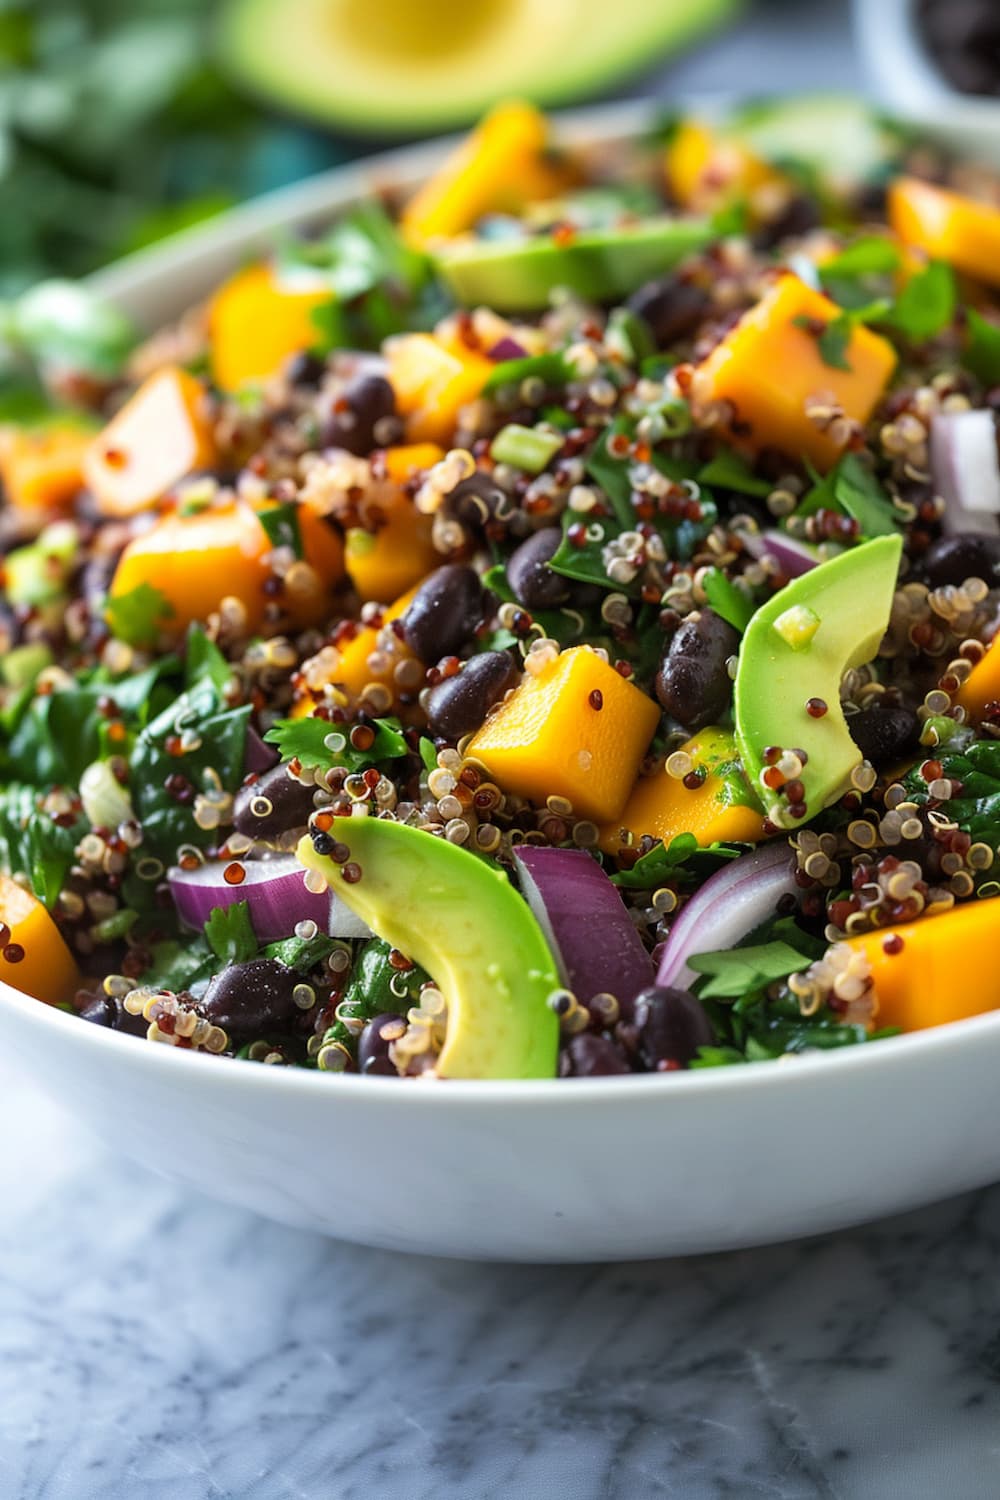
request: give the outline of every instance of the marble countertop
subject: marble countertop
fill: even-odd
[[[415,1259],[328,1242],[201,1199],[96,1148],[54,1104],[0,1061],[0,1500],[622,1500],[753,1500],[996,1500],[1000,1486],[1000,1188],[840,1236],[741,1254],[609,1267],[529,1268]],[[662,94],[855,83],[842,3],[773,3],[659,80]]]
[[[735,1497],[739,1500],[995,1500],[1000,1487],[1000,1188],[832,1238],[744,1253],[602,1267],[515,1267],[421,1259],[341,1245],[214,1204],[98,1150],[42,1093],[0,1061],[0,1496],[7,1500],[579,1500]]]

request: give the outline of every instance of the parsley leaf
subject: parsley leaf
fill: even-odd
[[[736,998],[743,997],[806,966],[808,962],[801,953],[782,941],[773,941],[761,945],[690,956],[689,963],[691,968],[708,977],[707,981],[699,990],[700,998]]]
[[[274,548],[285,547],[290,548],[296,558],[303,558],[303,546],[298,516],[298,504],[292,501],[275,505],[258,511],[258,518]]]
[[[83,817],[68,828],[61,827],[38,807],[38,793],[35,788],[21,783],[13,783],[0,790],[0,868],[9,874],[21,874],[27,876],[34,894],[48,909],[53,907],[75,857],[75,847],[89,826]]]
[[[305,768],[344,766],[353,772],[386,760],[398,759],[408,754],[409,750],[398,720],[389,718],[375,720],[375,737],[371,746],[364,750],[354,749],[342,728],[324,719],[304,717],[299,719],[280,720],[265,734],[264,739],[276,746],[282,760],[298,759]],[[326,744],[327,738],[340,733],[346,742],[342,750],[334,751]]]
[[[950,266],[943,262],[931,261],[924,269],[909,279],[884,320],[913,342],[924,342],[950,326],[954,318],[957,304],[957,294],[954,274]]]
[[[719,568],[711,567],[706,572],[702,580],[708,603],[715,612],[741,633],[745,630],[756,608],[752,599],[726,576]]]
[[[273,959],[304,974],[308,973],[326,960],[334,950],[343,945],[340,941],[323,934],[318,934],[310,939],[293,937],[268,944],[263,950],[266,957]]]
[[[243,963],[255,957],[260,947],[251,920],[248,901],[242,901],[213,909],[204,925],[205,936],[213,952],[222,964]]]
[[[104,617],[113,635],[130,645],[141,648],[154,645],[164,622],[174,615],[174,608],[162,592],[147,582],[143,582],[127,593],[109,598],[104,606]]]
[[[645,855],[641,856],[630,870],[622,871],[611,877],[614,884],[626,889],[654,889],[668,879],[697,874],[699,878],[706,878],[724,863],[731,861],[752,848],[750,844],[717,842],[702,848],[693,833],[685,832],[674,836],[668,844],[659,843]]]
[[[890,240],[881,236],[866,236],[855,241],[824,262],[819,268],[821,280],[825,281],[832,277],[848,277],[855,278],[870,275],[888,274],[898,269],[901,263],[901,255],[897,246]]]
[[[847,453],[836,466],[834,481],[834,496],[841,509],[858,523],[861,535],[867,538],[892,534],[898,529],[899,517],[887,495],[874,475],[854,453]]]
[[[987,387],[1000,383],[1000,328],[988,321],[972,308],[966,311],[966,322],[968,337],[963,360],[965,367]]]
[[[163,988],[176,993],[208,980],[217,968],[215,956],[204,935],[185,934],[183,940],[165,939],[152,945],[152,964],[143,974],[143,984],[153,988]]]
[[[713,458],[698,471],[697,477],[699,484],[705,483],[752,496],[766,497],[774,487],[770,482],[757,476],[746,461],[731,449],[721,447]]]
[[[527,378],[541,379],[547,387],[556,388],[564,386],[570,377],[570,371],[562,354],[549,352],[537,355],[520,357],[498,362],[482,389],[482,394],[488,395],[505,385],[518,385]]]
[[[185,651],[185,686],[189,691],[197,687],[203,682],[207,682],[215,689],[221,703],[221,696],[232,676],[232,669],[223,654],[199,626],[193,626],[188,633]]]

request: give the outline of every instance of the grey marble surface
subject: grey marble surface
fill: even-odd
[[[5,1500],[682,1500],[760,1496],[775,1500],[995,1500],[1000,1485],[1000,1188],[837,1237],[751,1252],[679,1261],[561,1269],[463,1264],[366,1251],[275,1226],[176,1189],[161,1178],[100,1152],[33,1086],[0,1062],[0,1495]]]

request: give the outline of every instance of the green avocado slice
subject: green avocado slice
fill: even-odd
[[[610,6],[603,0],[579,0],[567,5],[544,0],[434,0],[431,4],[402,0],[226,0],[218,28],[219,53],[229,73],[257,93],[303,115],[359,133],[412,132],[466,125],[492,103],[515,94],[543,105],[577,101],[631,71],[642,68],[719,24],[737,8],[737,0],[672,0],[668,3],[628,0]]]
[[[350,860],[361,868],[361,877],[355,884],[344,881],[341,865],[316,852],[310,835],[303,836],[296,851],[301,864],[323,875],[331,889],[379,935],[429,972],[444,995],[448,1008],[447,1035],[435,1070],[440,1077],[488,1079],[541,1078],[555,1075],[559,1024],[547,998],[561,986],[556,964],[536,918],[501,870],[456,845],[412,827],[378,818],[335,818],[329,836],[350,849]]]
[[[478,239],[472,236],[457,238],[436,251],[436,268],[458,301],[469,306],[483,304],[503,312],[526,312],[545,307],[554,288],[565,288],[588,300],[603,301],[624,297],[646,281],[674,267],[681,259],[706,245],[714,234],[705,220],[660,216],[625,226],[582,231],[566,242],[546,234],[518,241]]]
[[[791,582],[754,613],[743,637],[737,668],[734,695],[736,739],[742,761],[754,791],[762,798],[768,818],[779,827],[796,828],[844,794],[862,757],[849,732],[840,702],[840,682],[846,670],[872,660],[888,626],[903,543],[897,535],[880,537],[819,565]],[[786,792],[766,786],[761,777],[772,762],[763,755],[768,747],[807,752],[799,779],[804,789],[805,815],[792,817]],[[826,708],[818,718],[810,714],[806,704],[818,698]]]

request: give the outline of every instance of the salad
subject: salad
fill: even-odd
[[[675,118],[630,145],[562,147],[536,110],[517,101],[495,109],[430,180],[409,196],[391,191],[243,266],[175,324],[139,342],[121,317],[69,283],[41,285],[7,311],[8,407],[22,414],[0,430],[0,978],[95,1025],[214,1055],[370,1077],[576,1077],[739,1065],[868,1043],[1000,1006],[1000,972],[991,960],[1000,923],[1000,472],[1000,178],[872,119],[849,100],[758,106],[722,124]]]

